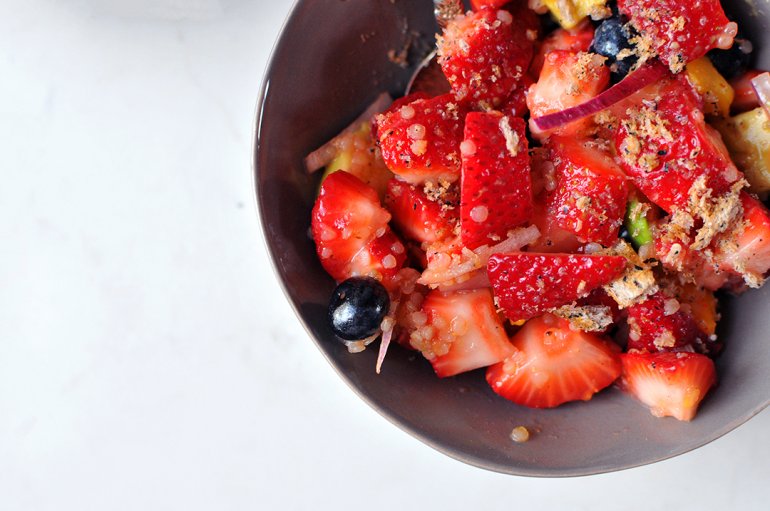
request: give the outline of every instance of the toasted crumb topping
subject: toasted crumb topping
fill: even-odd
[[[712,189],[708,187],[706,178],[703,174],[693,184],[689,191],[689,209],[692,214],[703,221],[703,226],[699,228],[695,240],[691,246],[692,249],[701,250],[709,246],[716,236],[726,231],[735,224],[736,220],[742,218],[743,210],[740,198],[740,191],[749,185],[745,180],[740,180],[733,185],[728,193],[716,198],[712,196]]]
[[[569,321],[573,329],[589,332],[598,331],[603,331],[613,323],[613,319],[611,309],[606,306],[591,305],[581,306],[572,303],[572,304],[549,310],[553,314]]]
[[[641,259],[630,244],[622,239],[612,247],[601,252],[608,255],[620,255],[626,258],[628,262],[625,272],[619,277],[604,287],[605,291],[616,301],[621,309],[629,307],[644,300],[659,290],[651,266]]]
[[[504,116],[500,118],[499,127],[506,141],[506,147],[509,153],[513,157],[517,157],[519,150],[520,140],[518,135],[512,128],[510,124],[510,120],[508,116]]]

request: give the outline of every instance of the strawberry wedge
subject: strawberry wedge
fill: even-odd
[[[458,100],[470,102],[479,107],[486,109],[498,107],[518,85],[529,66],[533,53],[533,43],[528,39],[525,28],[514,21],[513,15],[508,11],[485,8],[456,18],[447,26],[438,42],[438,61],[451,86],[453,93]]]
[[[716,381],[716,371],[713,361],[705,355],[681,352],[677,353],[630,353],[621,355],[622,367],[622,375],[619,383],[621,387],[651,409],[651,413],[658,418],[670,416],[682,421],[689,421],[693,419],[702,400]]]
[[[581,241],[599,243],[605,246],[610,246],[617,240],[620,227],[623,223],[628,195],[628,186],[625,176],[610,155],[609,149],[599,142],[563,137],[552,137],[548,144],[556,171],[556,188],[549,196],[549,213],[555,217],[560,227],[575,234]]]
[[[376,191],[353,175],[341,170],[330,175],[324,180],[312,213],[311,228],[319,260],[326,271],[338,282],[353,276],[370,276],[386,281],[396,273],[405,262],[405,248],[388,226],[391,216],[380,204]]]
[[[459,197],[454,189],[449,189],[430,197],[425,192],[423,187],[413,185],[397,179],[391,179],[388,184],[385,199],[385,207],[392,214],[394,223],[397,227],[399,232],[407,238],[421,243],[425,242],[432,243],[446,238],[452,234],[457,221],[457,204]]]
[[[438,377],[447,377],[494,364],[511,355],[513,350],[494,306],[492,295],[488,289],[449,292],[433,291],[428,294],[422,304],[421,312],[424,316],[425,324],[412,333],[410,339],[411,346],[420,351],[431,363]]]
[[[588,295],[591,291],[608,283],[624,272],[628,260],[621,256],[561,254],[512,253],[492,255],[488,263],[488,275],[492,285],[497,303],[509,319],[514,322],[534,317],[554,308],[569,304]]]
[[[522,119],[509,117],[495,112],[485,113],[473,112],[466,115],[465,138],[461,145],[462,159],[461,203],[461,233],[463,244],[470,249],[499,242],[507,236],[508,231],[525,223],[531,218],[533,206],[528,145],[525,132],[525,124]]]
[[[629,329],[628,350],[649,351],[696,351],[702,353],[716,353],[719,349],[719,345],[703,332],[692,315],[682,309],[678,300],[659,292],[648,299],[633,305],[627,309],[627,318]]]
[[[570,401],[591,399],[595,393],[611,385],[621,373],[621,364],[618,354],[619,348],[608,340],[593,334],[572,330],[568,321],[547,315],[528,321],[512,340],[516,352],[504,361],[489,368],[486,374],[487,381],[495,393],[517,404],[535,408],[551,408]]]
[[[737,25],[729,21],[722,8],[720,0],[618,0],[618,7],[621,13],[629,17],[633,26],[639,31],[644,41],[652,45],[652,50],[656,51],[675,73],[681,71],[688,62],[704,56],[710,50],[715,48],[730,49],[738,29]]]
[[[460,146],[463,136],[464,109],[450,93],[430,99],[418,99],[390,109],[375,117],[374,129],[384,162],[389,169],[403,180],[413,184],[443,180],[453,182],[459,179],[461,166]]]

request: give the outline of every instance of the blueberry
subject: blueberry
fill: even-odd
[[[390,307],[390,299],[387,291],[380,282],[375,279],[367,277],[353,277],[342,282],[334,291],[330,301],[328,315],[330,325],[335,335],[344,340],[360,340],[369,337],[377,332]]]
[[[716,49],[709,51],[708,56],[715,68],[727,79],[731,79],[743,74],[750,66],[753,48],[752,43],[746,39],[736,38],[732,47],[726,50]]]
[[[634,35],[629,27],[620,16],[617,15],[606,19],[599,24],[595,31],[594,40],[591,47],[592,51],[607,58],[612,71],[613,81],[618,81],[628,74],[638,58],[633,55],[628,55],[621,59],[618,59],[618,54],[624,50],[632,50],[633,46],[629,41]]]

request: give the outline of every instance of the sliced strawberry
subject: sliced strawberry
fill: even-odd
[[[760,103],[753,86],[751,80],[757,76],[763,73],[763,71],[755,70],[750,70],[745,73],[730,81],[730,84],[733,89],[735,94],[731,108],[731,113],[736,114],[746,112],[759,107]]]
[[[536,200],[532,223],[540,230],[540,238],[534,243],[529,246],[528,250],[541,253],[575,253],[583,244],[578,239],[574,233],[565,230],[559,227],[557,219],[547,211],[544,200]]]
[[[459,147],[463,137],[464,107],[456,101],[450,93],[431,99],[419,99],[400,106],[400,108],[378,115],[375,119],[377,137],[384,161],[391,171],[410,183],[417,184],[430,180],[434,181],[445,180],[451,182],[456,181],[460,176],[461,161]]]
[[[471,5],[472,9],[476,11],[480,10],[484,8],[493,8],[498,9],[502,7],[511,0],[471,0]]]
[[[688,2],[679,0],[618,0],[618,7],[621,13],[627,15],[644,40],[648,42],[661,58],[675,72],[681,71],[687,63],[703,56],[710,50],[716,48],[729,49],[732,45],[733,39],[737,33],[737,25],[728,20],[722,8],[719,0],[697,0]]]
[[[681,352],[676,353],[664,352],[662,353],[630,353],[621,355],[622,371],[620,386],[650,408],[651,413],[657,417],[670,416],[683,421],[689,421],[693,419],[701,401],[716,382],[716,372],[713,360],[701,354]]]
[[[617,240],[619,231],[624,219],[629,191],[625,176],[611,157],[608,149],[600,142],[553,136],[546,146],[550,148],[556,171],[556,189],[550,194],[548,203],[549,211],[557,220],[559,226],[575,234],[581,241],[599,243],[605,246],[610,246]]]
[[[516,352],[504,361],[489,368],[485,377],[495,393],[517,404],[535,408],[551,408],[570,401],[591,399],[594,394],[612,384],[622,372],[616,345],[594,334],[571,330],[567,321],[547,315],[528,321],[512,340]]]
[[[541,42],[530,67],[530,74],[536,78],[541,74],[545,60],[545,56],[549,53],[556,50],[565,50],[576,53],[589,51],[594,38],[594,26],[587,20],[570,30],[560,28],[554,31],[550,34]]]
[[[396,284],[395,279],[406,261],[407,257],[405,246],[388,226],[383,233],[366,244],[352,259],[346,270],[345,279],[355,276],[369,276],[381,281],[386,288],[392,290]]]
[[[418,91],[394,100],[387,109],[383,111],[381,115],[388,116],[401,112],[401,108],[410,104],[418,100],[426,100],[431,99],[430,95],[423,91]],[[371,122],[372,139],[379,140],[378,133],[378,122]]]
[[[614,141],[621,167],[639,189],[653,202],[668,212],[672,212],[675,207],[688,209],[692,185],[703,175],[706,180],[705,187],[711,191],[713,197],[718,197],[727,192],[732,184],[742,178],[741,173],[736,169],[718,135],[705,122],[696,97],[690,87],[675,79],[670,79],[646,89],[626,100],[615,110],[623,112]]]
[[[512,117],[524,117],[529,112],[526,99],[529,88],[533,82],[526,74],[522,79],[520,85],[518,85],[500,108],[500,111],[505,115]]]
[[[491,255],[487,266],[489,279],[492,284],[497,303],[511,321],[517,321],[530,318],[543,313],[550,309],[571,303],[589,294],[592,290],[610,282],[626,269],[626,259],[621,256],[558,254],[512,253]]]
[[[628,350],[633,350],[653,352],[658,351],[690,351],[694,350],[701,353],[715,353],[720,350],[715,341],[711,341],[708,335],[701,330],[692,315],[683,311],[680,302],[676,299],[659,292],[646,300],[627,308],[629,329]]]
[[[492,295],[488,289],[448,292],[432,291],[426,296],[421,309],[425,321],[424,325],[414,331],[410,338],[411,345],[420,351],[430,361],[438,377],[446,377],[487,366],[499,362],[512,354],[513,350],[494,306]]]
[[[370,242],[387,231],[391,215],[381,207],[376,191],[363,183],[360,179],[346,172],[335,172],[327,177],[322,185],[312,213],[312,232],[319,258],[325,270],[336,280],[341,281],[351,276],[350,264],[354,256]]]
[[[438,60],[458,100],[466,100],[483,109],[498,107],[506,99],[519,83],[529,65],[533,51],[531,42],[520,25],[514,22],[514,16],[508,11],[485,8],[454,19],[446,28],[438,43]]]
[[[398,179],[392,179],[388,184],[385,200],[385,206],[392,215],[394,224],[398,227],[399,232],[409,239],[432,243],[443,239],[451,235],[459,220],[458,214],[459,194],[454,185],[446,189],[435,187],[438,191],[429,197],[425,191],[425,187],[412,185]],[[429,191],[435,189],[431,187]]]
[[[744,211],[743,218],[732,232],[725,233],[717,242],[717,252],[714,257],[721,263],[721,268],[730,270],[743,277],[750,286],[759,288],[770,268],[770,211],[760,202],[746,192],[741,192],[741,201]]]
[[[596,96],[606,88],[610,79],[610,70],[604,64],[604,57],[591,53],[556,50],[548,53],[545,57],[543,68],[535,85],[531,86],[527,98],[527,103],[533,118],[561,111],[581,104]],[[535,123],[530,120],[530,130],[535,137],[541,140],[552,134],[570,135],[587,134],[592,130],[592,119],[588,117],[545,132],[539,129]]]
[[[682,280],[698,284],[713,292],[726,285],[733,278],[733,273],[726,269],[721,269],[719,263],[715,261],[713,257],[709,258],[707,251],[695,250],[691,248],[695,240],[694,229],[690,226],[677,224],[675,216],[670,216],[656,222],[653,228],[655,253],[655,257],[667,269],[678,274]]]
[[[505,239],[508,231],[528,221],[532,213],[532,197],[528,147],[524,121],[519,118],[511,118],[495,112],[488,113],[472,112],[466,117],[465,138],[461,146],[463,164],[461,191],[461,229],[463,245],[471,249]]]

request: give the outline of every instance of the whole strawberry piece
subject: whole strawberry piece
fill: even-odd
[[[713,361],[705,355],[683,352],[667,353],[630,353],[621,355],[622,367],[622,375],[619,381],[620,386],[648,407],[653,415],[657,417],[670,416],[682,421],[689,421],[693,419],[701,402],[716,381],[716,371]]]
[[[516,352],[512,356],[488,369],[486,375],[487,381],[495,393],[517,404],[535,408],[551,408],[570,401],[591,399],[595,393],[611,385],[622,372],[617,346],[602,337],[589,333],[572,330],[568,322],[547,314],[529,321],[511,340]]]
[[[463,127],[466,110],[450,93],[430,99],[418,99],[389,110],[375,117],[375,131],[385,164],[394,173],[409,183],[418,184],[428,181],[438,182],[442,181],[453,182],[459,179],[461,166],[460,145],[463,138]]]
[[[456,18],[446,28],[438,41],[438,60],[458,100],[467,100],[479,108],[488,109],[497,107],[506,99],[519,83],[529,66],[533,51],[533,44],[527,37],[525,28],[514,22],[514,16],[509,11],[484,8]]]
[[[560,254],[513,253],[509,254],[497,254],[490,257],[487,269],[497,302],[511,321],[518,321],[531,318],[554,308],[569,304],[588,295],[591,291],[610,282],[621,274],[626,267],[627,261],[623,256]]]
[[[462,156],[461,207],[461,231],[463,244],[471,250],[486,244],[493,244],[505,238],[508,231],[525,223],[531,218],[533,207],[529,156],[524,121],[519,118],[513,118],[494,112],[487,113],[471,112],[466,117],[465,138],[461,146]]]

